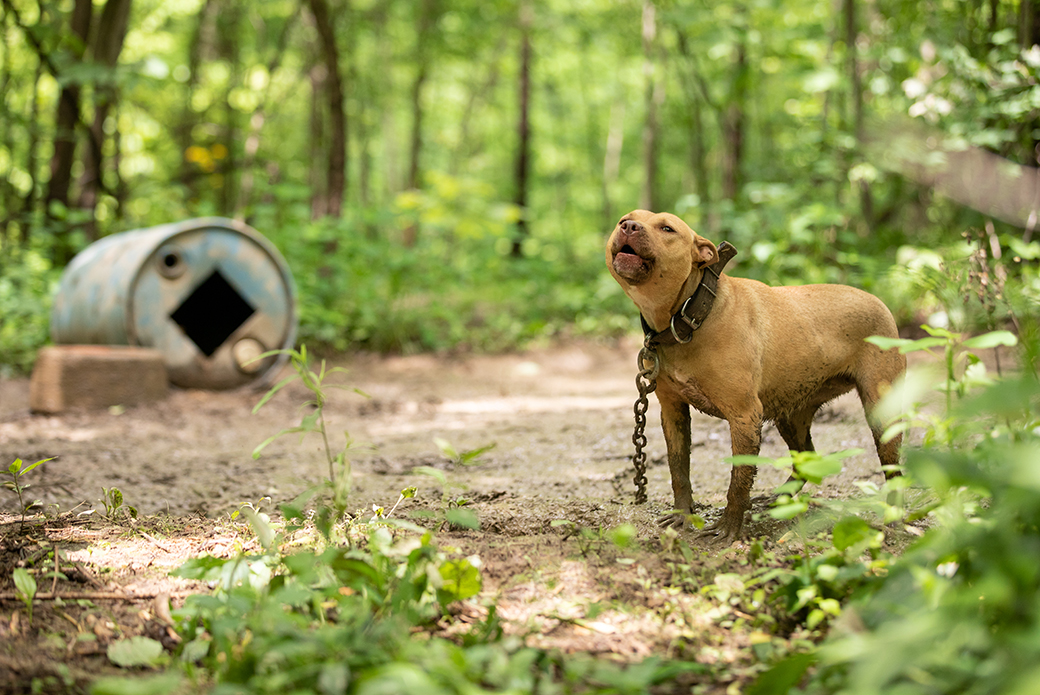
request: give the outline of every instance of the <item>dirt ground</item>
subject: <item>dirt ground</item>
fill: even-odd
[[[331,363],[349,370],[329,380],[360,391],[330,390],[326,414],[338,447],[344,430],[352,440],[353,506],[360,510],[393,506],[403,488],[417,485],[420,494],[402,503],[395,515],[443,508],[446,501],[465,497],[481,521],[481,531],[456,533],[449,541],[482,557],[486,599],[498,603],[500,614],[539,645],[633,658],[672,652],[683,639],[699,661],[731,659],[747,634],[698,641],[688,637],[692,622],[713,623],[706,614],[665,626],[656,614],[610,610],[581,625],[568,622],[596,602],[643,602],[653,566],[642,562],[623,570],[582,561],[552,522],[562,518],[595,530],[630,521],[645,540],[659,537],[656,517],[670,508],[671,494],[656,398],[648,413],[649,505],[634,506],[631,467],[636,341],[581,343],[501,356],[344,356]],[[265,438],[299,422],[308,393],[297,383],[283,390],[255,415],[251,411],[263,394],[250,388],[227,392],[174,389],[162,403],[46,417],[28,413],[28,379],[0,380],[0,464],[56,457],[28,475],[29,495],[42,501],[52,520],[37,517],[27,530],[20,529],[13,493],[0,498],[0,646],[0,692],[16,692],[36,679],[59,691],[112,668],[104,658],[104,645],[120,635],[164,636],[163,605],[201,587],[165,574],[194,554],[233,554],[250,542],[247,531],[231,523],[228,516],[246,502],[270,510],[319,482],[328,471],[318,437],[290,435],[273,442],[257,460],[250,453]],[[883,481],[859,401],[852,395],[838,399],[820,412],[812,436],[820,452],[862,447],[866,453],[846,460],[844,472],[826,483],[820,494],[842,498],[857,493],[856,481]],[[728,477],[729,432],[726,423],[694,413],[692,483],[704,516],[711,519],[723,504]],[[30,628],[13,593],[10,568],[49,562],[58,546],[61,584],[40,575],[40,591],[89,597],[79,604],[37,602],[37,624]],[[115,524],[102,519],[104,488],[117,488],[147,522]],[[434,443],[438,437],[460,451],[495,445],[470,466],[454,465]],[[785,471],[762,469],[753,494],[764,495],[788,477]],[[783,456],[786,447],[771,425],[764,432],[763,456]],[[448,486],[414,469],[426,466],[443,470]],[[752,524],[752,534],[770,531]]]
[[[448,474],[450,493],[475,500],[498,533],[527,533],[544,529],[549,521],[577,506],[604,507],[628,518],[633,491],[630,472],[636,343],[627,340],[617,344],[580,344],[505,356],[348,356],[329,363],[349,370],[328,380],[368,394],[363,397],[350,390],[330,389],[326,413],[335,448],[345,443],[339,433],[350,433],[356,506],[392,506],[402,488],[416,484],[421,494],[409,504],[420,507],[442,496],[434,479],[411,474],[417,466],[442,467]],[[176,389],[161,403],[108,411],[41,416],[28,413],[28,379],[0,381],[0,462],[58,457],[34,471],[32,495],[64,511],[98,505],[103,488],[116,487],[141,514],[218,516],[269,495],[276,503],[289,500],[328,473],[319,437],[291,435],[274,442],[254,461],[250,452],[270,435],[299,422],[308,393],[298,383],[286,388],[256,414],[250,412],[263,394],[250,388],[227,392]],[[848,460],[844,473],[827,485],[827,495],[848,496],[859,479],[881,480],[870,434],[854,394],[835,400],[819,414],[812,435],[820,452],[862,447],[867,453]],[[728,424],[694,412],[692,482],[700,502],[715,507],[723,502],[730,469],[720,460],[729,454]],[[650,509],[635,515],[650,517],[670,506],[671,496],[656,398],[652,396],[647,425]],[[495,444],[475,465],[453,470],[433,439],[447,440],[458,452]],[[763,456],[783,456],[786,448],[773,427],[764,431]],[[781,471],[762,470],[755,488],[766,493],[787,476]],[[0,511],[15,511],[15,498],[0,498]]]

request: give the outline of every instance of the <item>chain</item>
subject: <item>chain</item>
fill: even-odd
[[[656,381],[660,368],[660,359],[655,345],[650,343],[649,337],[637,357],[638,373],[636,377],[636,384],[639,395],[634,405],[635,425],[632,441],[635,447],[633,458],[635,473],[634,481],[636,486],[635,504],[643,504],[647,502],[646,454],[643,450],[647,443],[645,434],[646,418],[649,403],[647,396],[656,390]]]

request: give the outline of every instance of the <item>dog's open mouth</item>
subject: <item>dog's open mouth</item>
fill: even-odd
[[[641,282],[649,276],[651,268],[652,261],[639,255],[632,246],[626,244],[614,253],[613,267],[619,276],[633,283]]]

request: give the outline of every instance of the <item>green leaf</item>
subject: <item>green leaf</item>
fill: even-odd
[[[815,651],[791,655],[784,659],[759,676],[746,690],[746,695],[785,695],[800,682],[808,670],[816,661]]]
[[[24,568],[15,568],[12,573],[12,577],[18,594],[20,599],[24,601],[32,601],[36,594],[38,588],[37,583],[32,575]]]
[[[281,381],[269,390],[253,408],[251,413],[255,414],[272,398],[283,388],[296,379],[300,378],[298,374],[292,374]],[[276,354],[282,351],[273,351],[260,356],[255,359],[261,359],[272,354]]]
[[[873,528],[861,518],[849,515],[835,524],[832,534],[834,547],[839,551],[843,551],[859,543],[875,533]]]
[[[153,639],[141,636],[136,636],[128,639],[119,640],[108,646],[107,653],[108,658],[116,665],[125,668],[155,665],[163,654],[163,648],[160,642]]]
[[[457,460],[459,456],[452,444],[448,440],[438,437],[434,437],[433,441],[443,455],[452,460]]]
[[[459,457],[459,463],[465,466],[478,464],[479,462],[475,460],[487,452],[494,449],[497,445],[495,442],[490,444],[476,449],[463,452]]]
[[[986,349],[1001,346],[1013,347],[1018,344],[1017,337],[1009,331],[1002,330],[991,332],[974,337],[964,341],[961,346],[970,349]]]
[[[464,558],[456,561],[447,561],[441,564],[438,570],[444,583],[438,590],[438,599],[443,606],[454,601],[467,599],[479,593],[482,587],[481,578],[478,569],[468,559]]]
[[[607,536],[618,548],[626,548],[630,546],[637,535],[637,531],[634,525],[628,523],[624,523],[608,531]]]
[[[31,471],[35,468],[43,463],[54,460],[57,457],[51,457],[45,459],[39,460],[25,468],[21,470],[20,475],[24,475]]]
[[[799,500],[776,506],[769,510],[769,515],[776,519],[785,520],[793,518],[807,511],[809,505],[804,501]]]
[[[22,464],[22,460],[19,458],[9,465],[9,472],[13,475],[17,475],[21,469]]]
[[[173,670],[145,678],[111,677],[98,678],[91,686],[89,691],[91,695],[167,695],[181,689],[183,678],[179,672]]]
[[[473,530],[480,530],[480,523],[476,513],[469,509],[453,508],[445,510],[445,517],[450,524],[467,528]]]
[[[842,469],[841,459],[834,455],[831,456],[815,456],[803,461],[795,461],[794,467],[798,474],[810,482],[816,484],[820,484],[824,478],[839,474]]]
[[[447,479],[445,473],[439,469],[428,466],[420,466],[415,468],[412,472],[417,474],[429,476],[437,480],[443,488],[447,486]]]

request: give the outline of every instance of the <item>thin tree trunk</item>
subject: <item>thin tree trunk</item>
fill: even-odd
[[[15,140],[13,126],[13,120],[8,114],[8,107],[6,103],[6,97],[10,92],[10,85],[12,73],[11,48],[8,39],[8,19],[6,11],[0,19],[0,30],[3,34],[0,38],[0,48],[3,52],[3,61],[0,67],[0,100],[4,100],[0,107],[0,126],[3,130],[2,142],[8,157],[7,171],[0,182],[0,186],[3,218],[0,222],[0,232],[3,236],[1,240],[6,240],[12,222],[15,215],[17,194],[13,186],[10,182],[10,173],[14,166],[15,156]]]
[[[863,93],[857,49],[859,35],[856,8],[856,0],[844,0],[846,59],[851,89],[851,98],[853,113],[853,129],[858,152],[862,152],[864,137],[864,114]],[[858,183],[860,191],[861,210],[867,233],[873,227],[873,200],[869,182],[862,178]]]
[[[327,0],[309,0],[309,5],[314,18],[321,45],[323,58],[327,74],[327,96],[330,122],[330,132],[326,195],[327,203],[326,213],[330,216],[341,217],[346,188],[347,118],[344,103],[344,87],[340,69],[340,54],[336,42],[333,22]]]
[[[657,109],[662,96],[660,84],[655,75],[654,52],[654,43],[656,39],[656,6],[647,0],[643,5],[642,14],[642,43],[644,55],[645,100],[646,116],[643,131],[644,181],[641,197],[641,208],[649,210],[657,210],[656,176],[657,172],[657,142],[658,134]]]
[[[48,218],[53,214],[52,205],[57,204],[67,208],[76,146],[76,127],[79,122],[80,96],[80,85],[74,81],[63,85],[60,93],[56,119],[54,150],[50,164],[51,173],[45,200]],[[92,13],[92,0],[75,0],[70,25],[72,54],[77,62],[82,60],[89,35]],[[63,236],[55,239],[54,250],[54,260],[57,265],[64,265],[72,256],[72,247]]]
[[[96,85],[95,90],[95,117],[90,129],[92,136],[83,155],[84,170],[80,182],[79,207],[91,213],[84,227],[87,238],[92,241],[97,239],[95,213],[100,190],[104,190],[103,175],[103,154],[102,147],[105,137],[104,127],[109,111],[118,99],[117,89],[109,85]],[[111,70],[117,65],[127,31],[131,4],[131,0],[108,0],[103,8],[97,29],[92,53],[94,62]]]
[[[316,64],[310,69],[308,76],[311,86],[309,180],[311,191],[311,219],[316,220],[328,215],[327,180],[326,176],[327,168],[322,162],[322,155],[325,151],[326,144],[324,118],[324,110],[322,106],[327,73],[324,65]]]
[[[527,225],[527,203],[530,143],[531,138],[529,117],[530,99],[531,42],[530,34],[531,14],[530,4],[524,0],[520,7],[520,27],[521,31],[520,46],[518,148],[516,162],[516,189],[514,202],[519,210],[519,219],[517,225],[517,235],[514,239],[511,252],[513,257],[522,257],[522,244],[529,232]]]
[[[725,148],[723,159],[722,194],[725,199],[735,200],[743,186],[742,167],[745,131],[745,104],[747,96],[747,47],[743,36],[736,47],[735,77],[728,104],[724,108],[722,115],[722,125]]]

